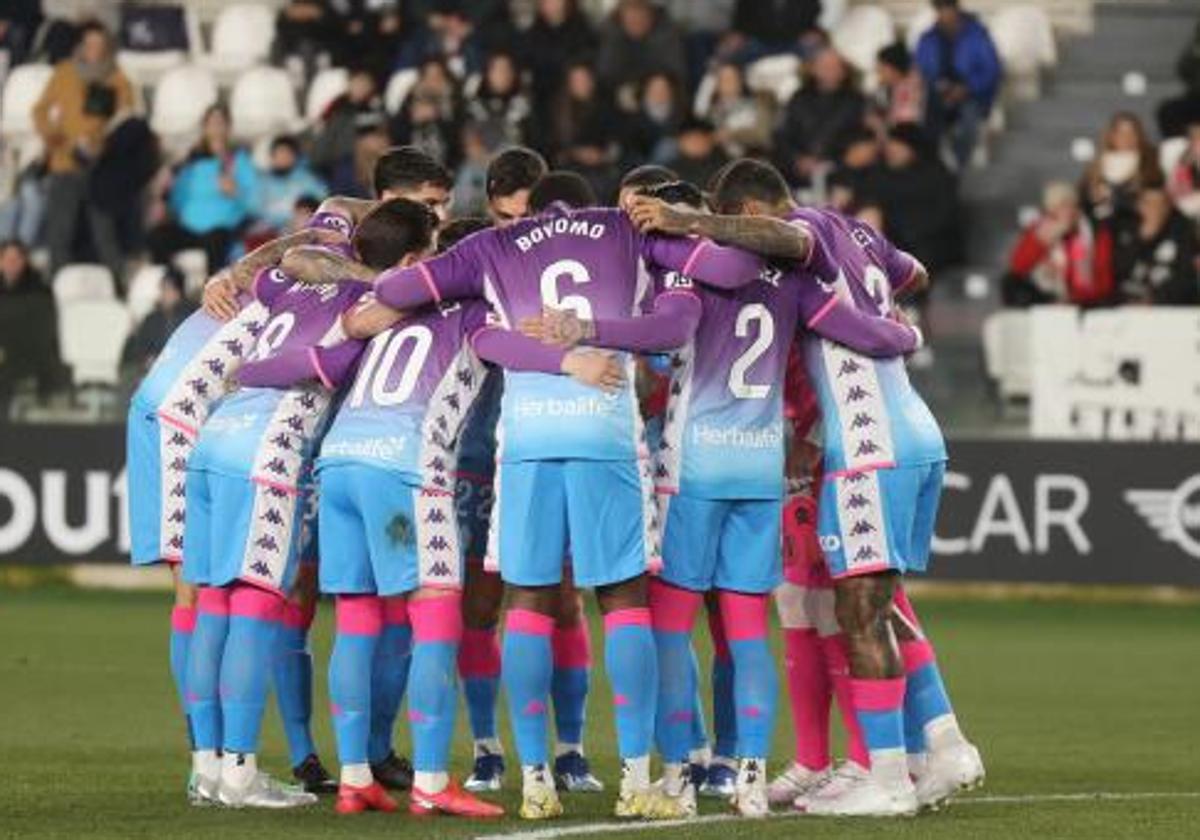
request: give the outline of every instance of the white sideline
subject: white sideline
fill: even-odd
[[[636,831],[640,832],[727,822],[743,819],[731,813],[697,817],[692,819],[651,822],[607,822],[505,833],[480,834],[473,840],[553,840],[564,837]],[[956,799],[953,808],[969,805],[1004,804],[1032,804],[1052,802],[1115,801],[1158,799],[1200,799],[1200,792],[1107,792],[980,796]],[[771,814],[771,819],[799,818],[802,814],[782,812]]]

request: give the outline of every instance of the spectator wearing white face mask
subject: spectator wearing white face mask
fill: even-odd
[[[1108,220],[1118,227],[1136,224],[1136,198],[1143,185],[1162,178],[1156,150],[1149,140],[1141,121],[1130,112],[1117,112],[1110,121],[1101,141],[1101,150],[1085,171],[1081,188],[1085,211],[1094,220]]]

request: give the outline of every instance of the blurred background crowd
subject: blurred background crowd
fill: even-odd
[[[327,0],[82,3],[6,0],[0,7],[0,145],[0,396],[4,402],[32,376],[41,403],[71,379],[58,362],[75,347],[60,310],[77,296],[110,300],[71,321],[118,343],[126,378],[142,370],[187,313],[205,276],[266,238],[298,228],[328,193],[369,196],[372,163],[389,145],[415,144],[453,172],[450,215],[482,214],[487,161],[514,143],[537,148],[553,166],[579,171],[610,202],[624,171],[643,162],[661,163],[701,186],[730,158],[749,155],[773,160],[804,201],[836,206],[867,219],[931,268],[935,280],[956,279],[948,307],[933,337],[956,331],[954,301],[965,294],[1014,307],[1057,301],[1089,306],[1197,304],[1199,299],[1197,227],[1200,216],[1200,21],[1177,59],[1178,79],[1153,113],[1117,111],[1094,139],[1078,137],[1046,183],[996,183],[993,147],[1003,145],[1008,102],[1041,98],[1061,37],[1038,4],[953,2],[870,4],[808,0]],[[998,217],[985,211],[989,188],[1014,206],[1041,191],[1041,203]],[[1109,115],[1099,110],[1077,134],[1093,134]],[[1125,95],[1139,94],[1138,73],[1124,77]]]

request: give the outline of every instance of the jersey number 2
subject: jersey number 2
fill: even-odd
[[[411,395],[430,351],[433,337],[430,328],[420,325],[413,325],[389,336],[385,333],[372,340],[368,354],[350,397],[350,407],[362,406],[370,387],[370,395],[374,403],[381,406],[399,405],[405,402]],[[412,343],[412,349],[398,383],[389,389],[386,381],[401,350],[408,343]]]
[[[728,382],[731,393],[738,399],[764,399],[770,394],[770,385],[752,384],[746,381],[747,372],[769,348],[774,340],[775,326],[771,313],[762,303],[746,304],[739,310],[735,324],[735,336],[740,339],[749,337],[752,324],[757,324],[755,338],[749,347],[735,360],[730,369]]]

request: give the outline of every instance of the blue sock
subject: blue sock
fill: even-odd
[[[713,697],[714,755],[733,758],[737,753],[737,721],[734,700],[734,667],[732,658],[727,651],[725,657],[718,653],[714,656],[711,667],[711,676]]]
[[[695,708],[697,704],[698,690],[694,669],[696,665],[688,633],[654,629],[654,635],[658,666],[659,693],[655,726],[656,744],[664,762],[681,763],[686,761],[689,751],[695,747]]]
[[[864,679],[851,677],[852,700],[863,732],[864,739],[872,757],[872,767],[879,752],[892,754],[905,748],[903,705],[906,681],[904,677],[892,679]]]
[[[407,688],[412,652],[412,629],[403,606],[404,600],[389,598],[384,601],[384,624],[376,651],[372,674],[372,691],[370,733],[368,752],[371,763],[383,761],[392,751],[393,729]]]
[[[734,692],[736,715],[737,743],[736,756],[748,758],[766,758],[769,752],[778,690],[778,679],[766,637],[730,640],[730,646],[734,667]]]
[[[187,681],[188,714],[191,724],[193,750],[219,750],[222,743],[222,728],[219,686],[221,663],[229,627],[227,590],[204,587],[199,594],[196,624],[187,661]]]
[[[276,647],[282,599],[278,595],[249,586],[237,585],[231,592],[229,630],[221,666],[220,684],[224,751],[235,753],[256,753],[269,687],[269,678]]]
[[[457,593],[409,601],[409,612],[412,617],[415,642],[411,662],[411,687],[408,715],[412,734],[414,770],[421,772],[443,772],[448,770],[457,701],[457,681],[455,677],[455,665],[461,629],[461,599]]]
[[[700,693],[700,674],[699,661],[689,632],[688,638],[689,677],[693,692],[693,697],[691,727],[691,742],[690,749],[699,750],[708,746],[708,736],[704,710],[703,699]],[[660,687],[662,682],[660,677]]]
[[[586,713],[586,706],[590,683],[591,650],[589,627],[584,618],[577,624],[566,626],[556,626],[552,636],[553,659],[554,665],[551,691],[553,702],[557,739],[560,744],[582,744]]]
[[[526,766],[547,764],[547,709],[552,679],[552,654],[551,635],[554,624],[553,618],[529,610],[511,609],[507,612],[502,657],[502,681],[508,701],[512,726],[521,763]]]
[[[312,658],[307,645],[308,630],[307,622],[298,622],[292,618],[301,611],[290,603],[285,607],[286,619],[279,629],[276,654],[273,664],[273,676],[277,702],[288,745],[291,766],[295,767],[317,751],[311,733],[312,703]]]
[[[935,660],[930,660],[907,674],[904,708],[906,746],[908,753],[919,753],[927,750],[925,727],[932,720],[952,714],[953,710],[938,667]]]
[[[646,608],[628,608],[612,611],[605,615],[606,642],[605,647],[605,665],[613,691],[619,755],[623,759],[639,758],[649,754],[654,733],[658,688],[658,669],[654,638],[650,626],[650,611]]]
[[[462,680],[464,694],[472,736],[476,741],[496,739],[496,707],[500,683],[501,659],[496,628],[468,628],[464,629],[457,659],[458,671]]]
[[[187,695],[188,658],[196,621],[197,609],[193,606],[177,606],[173,608],[171,615],[171,630],[169,646],[169,657],[170,669],[186,724],[189,744],[193,741]]]
[[[372,669],[382,628],[382,603],[374,596],[338,596],[336,606],[337,630],[329,663],[329,690],[334,730],[337,742],[338,758],[341,765],[367,763],[372,706]]]

